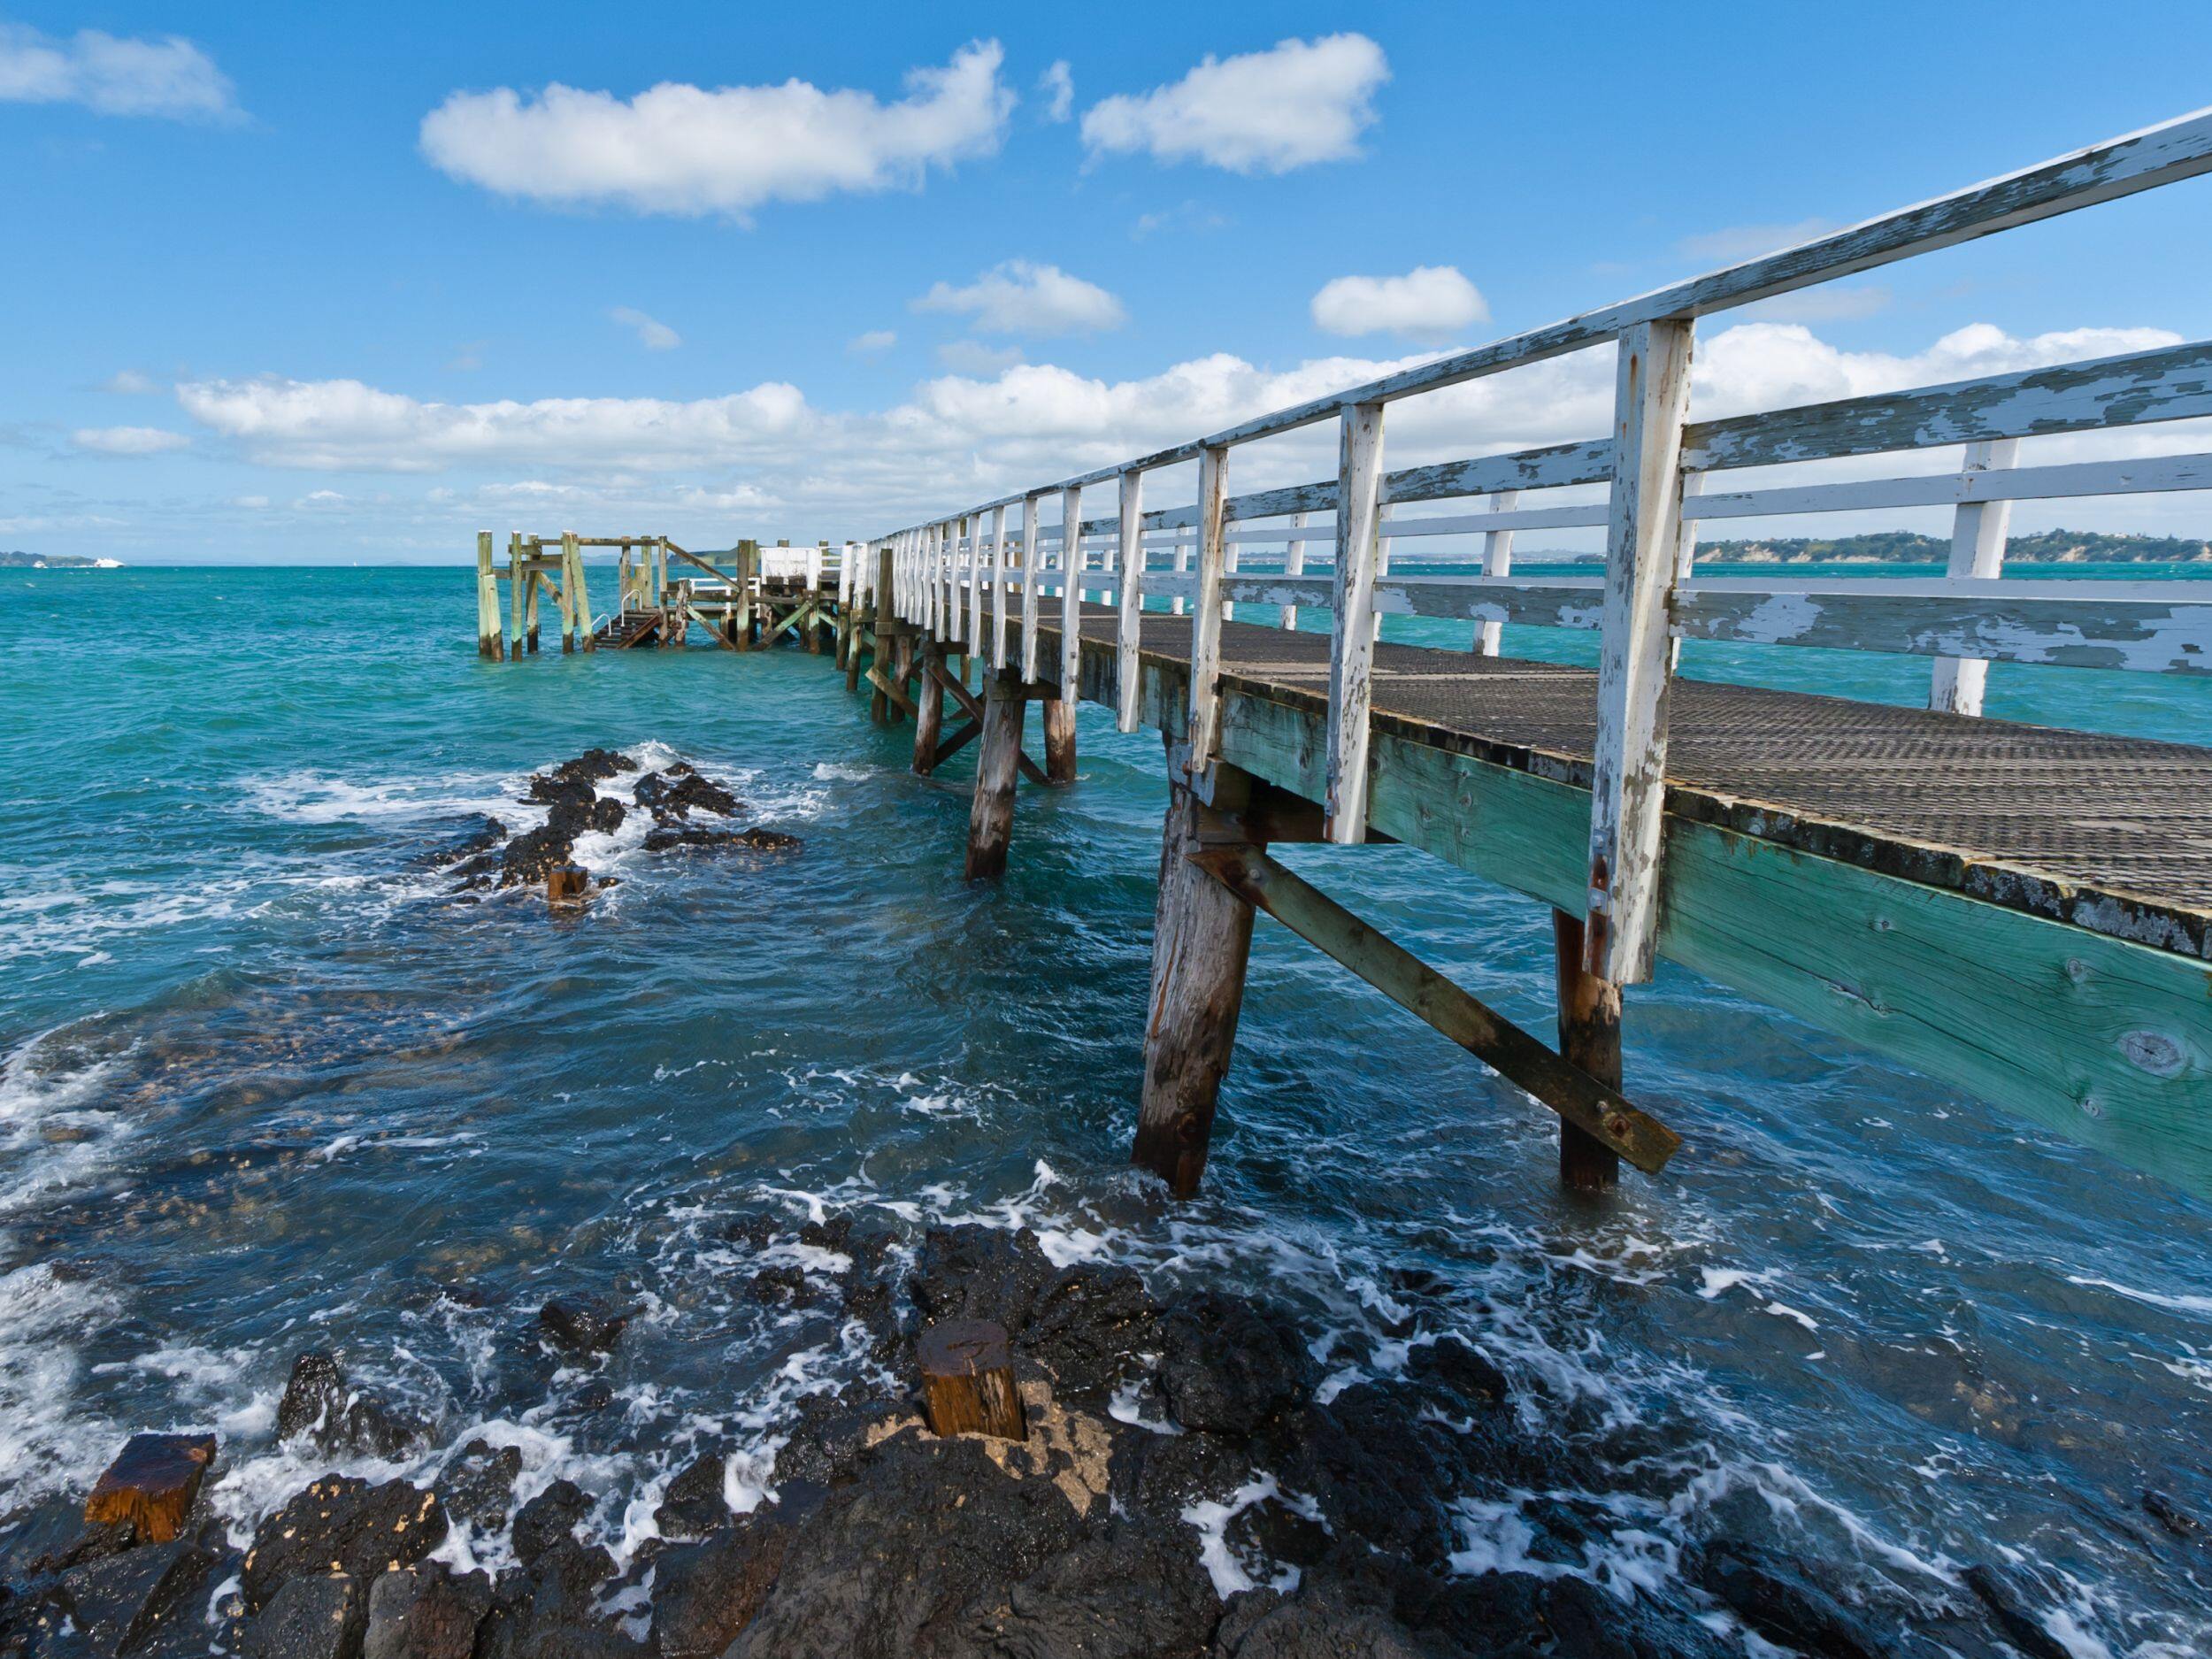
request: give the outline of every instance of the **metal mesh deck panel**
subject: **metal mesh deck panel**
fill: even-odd
[[[1912,879],[1967,887],[1966,868],[1993,864],[2053,885],[2146,901],[2160,910],[2212,917],[2212,749],[2087,733],[1814,695],[1678,679],[1671,695],[1668,763],[1671,807],[1772,839],[1896,867]],[[1595,673],[1578,668],[1384,643],[1375,651],[1373,706],[1378,714],[1435,731],[1446,747],[1470,748],[1511,766],[1546,757],[1546,771],[1586,783],[1595,738]],[[1230,623],[1223,627],[1224,675],[1325,698],[1329,646],[1327,636]],[[1142,649],[1187,663],[1190,618],[1147,614]],[[1085,639],[1110,646],[1115,625],[1110,612],[1086,607]],[[1874,849],[1850,851],[1836,843],[1855,838]],[[1885,859],[1885,850],[1934,856]]]

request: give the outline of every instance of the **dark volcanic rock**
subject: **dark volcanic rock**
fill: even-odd
[[[635,804],[650,811],[657,824],[668,826],[680,822],[694,810],[726,817],[743,810],[743,804],[729,790],[680,763],[664,772],[646,774],[636,784],[632,795]]]
[[[758,1612],[782,1567],[789,1530],[773,1517],[756,1515],[743,1517],[700,1541],[664,1549],[656,1563],[652,1625],[654,1644],[664,1659],[703,1659],[720,1654]]]
[[[520,1449],[511,1446],[495,1449],[480,1439],[472,1440],[456,1455],[433,1485],[449,1518],[465,1522],[482,1532],[494,1533],[505,1525],[512,1499],[514,1484],[522,1471]]]
[[[526,1569],[534,1569],[540,1556],[557,1543],[573,1541],[574,1530],[590,1510],[590,1501],[572,1480],[558,1479],[524,1506],[515,1518],[511,1539],[514,1553]]]
[[[799,838],[785,833],[754,827],[740,831],[657,827],[648,832],[643,843],[647,851],[658,852],[680,848],[699,848],[717,850],[780,852],[796,850],[803,845]]]
[[[349,1572],[365,1588],[388,1566],[408,1566],[429,1555],[447,1536],[447,1520],[435,1495],[397,1479],[373,1486],[359,1479],[327,1474],[310,1485],[261,1525],[242,1564],[242,1586],[249,1610],[264,1609],[284,1581],[307,1574]]]
[[[2201,1526],[2194,1517],[2183,1510],[2167,1495],[2155,1490],[2145,1490],[2140,1500],[2143,1509],[2170,1533],[2177,1538],[2195,1538],[2201,1532]]]
[[[629,1308],[618,1309],[596,1299],[552,1299],[544,1303],[540,1312],[539,1324],[544,1337],[557,1348],[572,1354],[609,1352],[615,1347],[632,1313]]]
[[[1988,1609],[2002,1637],[2029,1659],[2072,1659],[2068,1648],[2049,1633],[2041,1622],[2026,1609],[2022,1592],[2013,1581],[1997,1569],[1984,1563],[1968,1568],[1963,1575],[1966,1584]]]
[[[670,1482],[654,1517],[662,1537],[672,1540],[701,1539],[729,1520],[731,1512],[724,1494],[726,1455],[710,1452],[698,1456]]]
[[[134,1530],[127,1525],[95,1525],[85,1521],[81,1505],[57,1497],[13,1513],[0,1523],[0,1583],[20,1584],[120,1552],[136,1541]]]
[[[1479,1350],[1458,1338],[1446,1336],[1431,1344],[1415,1347],[1409,1356],[1406,1371],[1408,1377],[1432,1390],[1449,1390],[1468,1416],[1505,1403],[1510,1392],[1504,1372]]]
[[[828,1489],[849,1484],[859,1473],[870,1432],[891,1417],[902,1414],[902,1407],[888,1402],[849,1402],[829,1394],[815,1394],[802,1402],[785,1445],[776,1453],[773,1476],[780,1491],[795,1481]]]
[[[1139,1369],[1137,1355],[1153,1350],[1158,1340],[1159,1309],[1133,1270],[1085,1263],[1063,1270],[1033,1297],[1029,1322],[1018,1339],[1018,1348],[1039,1359],[1054,1380],[1056,1397],[1093,1409],[1102,1409],[1118,1386]]]
[[[1318,1381],[1319,1371],[1288,1318],[1263,1311],[1241,1300],[1214,1293],[1202,1293],[1175,1305],[1161,1324],[1161,1382],[1177,1421],[1187,1428],[1230,1434],[1249,1434],[1270,1419],[1304,1402]]]
[[[85,1639],[88,1652],[105,1656],[144,1646],[167,1629],[180,1629],[199,1617],[202,1609],[193,1604],[215,1556],[192,1541],[180,1539],[133,1549],[71,1568],[56,1581],[53,1599]]]
[[[1707,1552],[1701,1581],[1763,1638],[1788,1647],[1839,1659],[1882,1659],[1893,1644],[1878,1637],[1828,1593],[1786,1559],[1750,1544],[1729,1543]]]
[[[455,1577],[442,1563],[426,1563],[382,1574],[370,1591],[362,1659],[472,1659],[479,1629],[493,1604],[490,1581],[481,1571]]]
[[[423,856],[419,862],[427,866],[444,867],[488,854],[507,838],[508,829],[500,818],[488,815],[478,815],[472,828],[444,847]]]
[[[933,1226],[926,1233],[909,1291],[928,1323],[954,1318],[982,1319],[999,1324],[1017,1338],[1025,1330],[1040,1294],[1055,1275],[1033,1235],[972,1225],[948,1228]]]
[[[974,1440],[937,1440],[902,1436],[870,1454],[865,1477],[833,1494],[791,1539],[773,1594],[727,1650],[731,1659],[931,1659],[979,1651],[967,1634],[985,1613],[1079,1540],[1073,1509],[1056,1486],[1041,1479],[1018,1480],[1001,1471]]]
[[[1002,1603],[987,1606],[976,1616],[970,1634],[972,1651],[1018,1659],[1056,1659],[1064,1655],[1080,1655],[1088,1659],[1196,1659],[1206,1653],[1221,1609],[1212,1586],[1185,1540],[1148,1534],[1120,1525],[1102,1537],[1086,1540],[1011,1587]]]
[[[346,1573],[315,1573],[290,1579],[278,1590],[265,1609],[244,1628],[243,1650],[246,1659],[360,1659],[365,1616],[359,1584]]]
[[[607,780],[619,774],[639,770],[639,764],[619,752],[602,748],[593,748],[550,770],[550,776],[558,780],[595,783]]]
[[[296,1357],[288,1385],[278,1408],[276,1426],[280,1440],[302,1435],[325,1452],[365,1454],[389,1460],[424,1438],[425,1425],[389,1409],[373,1396],[352,1386],[334,1356],[326,1352],[308,1351]]]
[[[1418,1400],[1401,1387],[1369,1382],[1347,1388],[1326,1406],[1308,1406],[1276,1432],[1287,1446],[1276,1463],[1283,1487],[1317,1501],[1337,1536],[1359,1538],[1425,1568],[1441,1571],[1457,1542],[1448,1506],[1455,1496],[1476,1487],[1479,1472],[1467,1460],[1479,1442],[1418,1416]]]

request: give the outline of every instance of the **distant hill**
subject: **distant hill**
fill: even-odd
[[[1786,538],[1755,541],[1699,541],[1700,561],[1755,563],[1946,563],[1949,550],[1949,539],[1908,532],[1885,532],[1833,538]],[[2204,562],[2212,559],[2212,543],[2193,539],[2059,530],[2011,535],[2007,545],[2007,562],[2038,564]]]
[[[15,551],[0,551],[0,568],[120,568],[119,561],[76,556],[48,554],[41,555],[19,550]]]

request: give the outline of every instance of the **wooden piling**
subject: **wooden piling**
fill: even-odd
[[[1067,696],[1048,696],[1041,700],[1046,773],[1050,782],[1056,785],[1072,784],[1077,778],[1077,757],[1076,700]]]
[[[1145,1078],[1132,1161],[1164,1180],[1178,1199],[1194,1195],[1207,1159],[1218,1091],[1230,1063],[1240,1008],[1255,918],[1254,908],[1187,860],[1187,855],[1208,844],[1256,844],[1229,818],[1206,810],[1171,769],[1156,916],[1151,995],[1145,1041]]]
[[[1020,765],[1025,692],[1018,670],[1005,669],[989,677],[986,683],[984,717],[964,872],[966,880],[996,880],[1002,877],[1007,863]]]
[[[1585,926],[1581,918],[1555,910],[1554,923],[1557,981],[1559,1049],[1563,1058],[1617,1092],[1622,1084],[1621,1026],[1622,987],[1585,970]],[[1563,1185],[1575,1193],[1598,1193],[1616,1186],[1618,1179],[1619,1156],[1587,1132],[1563,1119],[1560,1134],[1560,1173]]]
[[[1028,1438],[1025,1413],[1012,1365],[1008,1334],[1002,1325],[984,1320],[953,1319],[930,1325],[916,1341],[916,1356],[920,1371],[926,1413],[932,1432],[940,1436],[977,1432],[1019,1440]]]
[[[935,671],[941,666],[942,649],[936,641],[926,638],[921,644],[921,664],[912,763],[913,772],[926,776],[936,764],[943,717],[944,690]]]
[[[493,534],[488,529],[477,534],[477,578],[479,609],[479,655],[493,660],[502,660],[504,655],[500,619],[497,580],[493,560]]]
[[[759,567],[757,542],[747,539],[739,542],[737,549],[737,592],[734,597],[735,611],[732,642],[739,651],[749,651],[754,643],[755,610],[752,601],[752,587]]]

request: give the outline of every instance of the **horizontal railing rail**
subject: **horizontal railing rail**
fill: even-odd
[[[2200,111],[1773,254],[1242,423],[1227,430],[890,534],[841,562],[841,594],[872,598],[879,549],[890,549],[891,604],[902,617],[1035,680],[1048,596],[1056,599],[1061,683],[1073,683],[1085,594],[1115,607],[1119,723],[1134,729],[1140,620],[1149,604],[1191,616],[1187,780],[1206,797],[1215,757],[1221,623],[1232,606],[1264,607],[1289,627],[1308,610],[1330,614],[1326,834],[1340,842],[1365,837],[1372,651],[1381,616],[1446,618],[1473,625],[1471,649],[1494,656],[1503,623],[1600,632],[1586,966],[1617,983],[1647,977],[1655,926],[1669,685],[1682,638],[1932,656],[1932,706],[1973,715],[1989,660],[2198,674],[2212,672],[2212,584],[2001,580],[2011,502],[2212,489],[2212,452],[2018,465],[2022,442],[2212,416],[2212,342],[1694,423],[1688,419],[1688,372],[1696,318],[2212,170],[2212,111]],[[1389,403],[1609,342],[1617,347],[1614,429],[1602,438],[1386,472],[1381,460]],[[1947,574],[1936,580],[1706,579],[1694,570],[1698,526],[1733,519],[1932,506],[1955,514]],[[1332,419],[1340,425],[1337,477],[1230,496],[1225,484],[1234,448]],[[1732,472],[1964,446],[1957,468],[1893,477],[1729,481]],[[1513,536],[1530,530],[1604,529],[1597,575],[1513,577]],[[1394,543],[1478,537],[1479,552],[1424,549],[1423,564],[1479,560],[1481,575],[1390,574]],[[1198,498],[1187,507],[1143,508],[1145,473],[1197,460]],[[1111,481],[1115,513],[1085,517],[1086,494]],[[1041,522],[1056,495],[1058,523]]]

